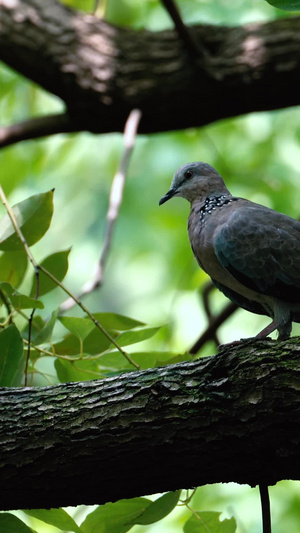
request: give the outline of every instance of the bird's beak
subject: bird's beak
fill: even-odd
[[[161,205],[173,197],[177,191],[177,189],[175,188],[170,188],[170,190],[160,199],[159,204],[160,205]]]

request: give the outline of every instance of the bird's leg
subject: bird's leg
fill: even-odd
[[[262,339],[266,337],[274,331],[274,330],[278,329],[279,334],[278,336],[278,340],[285,340],[290,338],[292,327],[292,322],[290,319],[283,323],[282,320],[275,319],[259,333],[257,334],[255,338],[260,339]]]
[[[220,345],[219,348],[237,346],[241,344],[250,343],[256,340],[264,339],[274,331],[277,329],[279,333],[278,340],[285,340],[289,338],[291,333],[292,327],[292,322],[288,305],[281,301],[276,300],[274,307],[274,311],[269,309],[268,310],[270,314],[274,312],[274,316],[273,321],[254,337],[249,337],[251,338],[237,340],[224,345]]]
[[[275,320],[274,320],[260,332],[254,337],[257,339],[262,339],[268,336],[269,335],[279,327],[279,326]]]
[[[278,329],[279,333],[278,340],[286,340],[290,338],[292,327],[292,321],[289,321],[289,322],[283,325],[284,326],[279,326]]]
[[[259,333],[256,336],[256,338],[261,339],[265,338],[277,329],[279,333],[278,340],[285,340],[289,338],[291,334],[292,326],[291,314],[289,305],[282,301],[275,298],[273,308],[269,309],[266,307],[267,310],[269,310],[269,315],[273,317],[273,321]]]
[[[247,343],[251,343],[256,340],[264,339],[274,331],[278,329],[279,333],[278,340],[285,340],[290,338],[291,331],[292,327],[292,323],[290,320],[284,324],[280,321],[274,320],[260,332],[256,336],[238,340],[218,346],[219,349],[228,347],[232,347]]]

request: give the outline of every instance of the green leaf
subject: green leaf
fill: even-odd
[[[81,381],[91,380],[103,378],[105,374],[101,373],[99,369],[99,365],[96,360],[84,359],[71,361],[57,358],[54,363],[58,378],[60,383],[76,382]]]
[[[95,325],[90,318],[68,317],[59,317],[59,321],[63,324],[63,326],[76,336],[83,341],[95,327]]]
[[[50,318],[48,320],[37,335],[33,336],[33,341],[36,346],[38,346],[47,342],[51,339],[54,327],[55,326],[59,309],[53,311]],[[36,320],[36,318],[41,318],[39,317],[35,317],[34,323]]]
[[[77,533],[83,532],[70,515],[64,510],[60,508],[56,509],[52,508],[53,509],[44,509],[24,510],[23,512],[46,523],[56,527],[64,531],[71,531]]]
[[[1,532],[10,533],[36,533],[34,532],[36,531],[29,527],[22,521],[11,513],[5,513],[0,513],[0,530]]]
[[[110,340],[96,327],[88,334],[88,335],[83,342],[83,349],[81,350],[80,342],[78,337],[71,333],[65,336],[63,340],[59,342],[54,344],[55,353],[62,355],[79,355],[81,351],[87,354],[94,355],[100,354],[108,349],[110,345]],[[113,338],[115,336],[114,332],[110,332]]]
[[[17,204],[12,209],[18,226],[21,230],[29,247],[42,238],[49,227],[53,212],[53,191],[32,196]],[[0,249],[12,251],[23,249],[23,245],[16,232],[8,214],[5,214],[0,221]]]
[[[19,252],[4,252],[0,257],[0,282],[9,282],[13,287],[18,287],[22,282],[27,269],[28,262],[28,258],[24,250]]]
[[[171,352],[160,352],[151,351],[147,352],[135,352],[130,354],[130,356],[142,369],[146,369],[171,364],[182,361],[193,360],[193,358],[189,354],[177,355]],[[119,351],[114,350],[99,356],[99,362],[102,368],[106,370],[112,370],[110,371],[132,369],[132,366]]]
[[[278,9],[284,10],[287,11],[299,11],[300,9],[300,0],[266,0],[269,4]]]
[[[25,360],[22,338],[19,331],[14,324],[13,324],[0,331],[0,386],[6,387],[20,386],[22,379],[24,370]]]
[[[91,354],[100,354],[107,350],[111,344],[109,339],[104,335],[101,330],[95,327],[84,340],[83,345],[83,352]],[[115,339],[116,334],[114,331],[109,331],[110,335]]]
[[[15,309],[37,309],[35,308],[43,309],[44,305],[41,301],[31,298],[26,295],[22,294],[16,290],[8,283],[0,283],[0,291],[3,291],[11,302]],[[1,293],[0,296],[1,298]]]
[[[143,329],[128,331],[125,332],[120,334],[116,339],[116,340],[121,347],[126,346],[140,342],[148,339],[155,335],[157,332],[161,327],[160,325],[159,327],[143,328]]]
[[[173,492],[169,492],[163,495],[157,499],[148,506],[145,510],[138,518],[134,520],[134,524],[144,525],[148,525],[158,521],[162,519],[170,513],[174,508],[177,504],[182,490],[180,490]]]
[[[41,263],[41,266],[51,273],[58,281],[62,281],[64,278],[68,270],[68,258],[70,251],[70,249],[63,251],[54,253],[45,258]],[[57,284],[49,277],[43,272],[39,270],[39,297],[49,292],[57,287]],[[34,276],[32,281],[32,285],[30,295],[31,297],[35,297],[36,293],[36,276]]]
[[[185,524],[183,529],[184,533],[235,533],[237,526],[235,519],[233,518],[220,521],[220,517],[221,513],[217,512],[200,512],[196,511],[197,516],[193,514]]]
[[[63,355],[78,355],[80,352],[80,343],[78,337],[75,336],[71,334],[69,334],[64,337],[62,341],[55,343],[54,344],[54,349],[56,354]]]
[[[126,316],[114,313],[110,313],[106,312],[107,313],[95,313],[94,316],[105,329],[110,329],[119,331],[123,331],[132,329],[136,327],[145,325],[144,323]]]
[[[113,503],[108,503],[99,507],[88,515],[80,527],[83,533],[125,533],[130,530],[133,525],[134,521],[152,502],[145,498],[132,498],[134,499],[123,500]]]
[[[99,360],[98,361],[101,366],[101,369],[104,369],[106,371],[119,371],[132,369],[132,366],[122,354],[118,351],[112,351],[99,356]],[[132,359],[135,361],[135,354],[131,354]]]

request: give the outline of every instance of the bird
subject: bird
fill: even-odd
[[[292,322],[300,322],[300,222],[284,214],[246,199],[234,196],[229,192],[221,175],[209,164],[202,162],[193,162],[181,166],[174,175],[169,191],[159,201],[160,206],[175,196],[187,199],[190,203],[190,212],[188,220],[188,232],[192,251],[199,265],[211,278],[215,286],[228,298],[240,307],[256,314],[269,316],[273,321],[256,335],[256,339],[263,339],[277,329],[279,340],[286,340],[291,336]]]

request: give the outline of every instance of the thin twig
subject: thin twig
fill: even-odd
[[[79,360],[81,361],[85,359],[90,360],[90,357],[83,358],[80,356],[76,357],[67,355],[59,354],[50,351],[30,343],[32,349],[42,354],[60,359],[68,360],[73,362],[74,361]],[[28,347],[29,342],[28,340],[23,338],[23,343],[27,345]],[[96,357],[92,357],[92,359],[96,359]]]
[[[110,193],[109,204],[107,214],[107,222],[104,239],[104,243],[97,268],[94,278],[83,286],[79,299],[97,289],[103,284],[104,272],[107,260],[110,252],[113,235],[114,226],[118,216],[123,197],[123,193],[125,184],[127,171],[131,155],[134,145],[140,120],[142,115],[140,110],[134,108],[130,113],[125,125],[124,132],[124,152],[118,170],[113,179]],[[74,306],[74,300],[68,299],[61,305],[60,312],[65,312]]]
[[[215,287],[212,282],[208,282],[204,287],[202,293],[202,298],[204,309],[206,313],[208,320],[209,326],[213,320],[213,314],[211,308],[211,300],[210,296]],[[215,342],[216,346],[220,346],[220,342],[219,340],[216,332],[215,331],[211,339]]]
[[[184,23],[178,8],[174,0],[161,0],[165,8],[168,12],[174,23],[177,32],[179,36],[185,44],[187,50],[189,54],[193,59],[197,59],[205,57],[208,57],[208,53],[205,48],[198,43],[194,38],[189,29]]]
[[[258,485],[260,486],[259,487],[261,503],[262,515],[263,533],[272,533],[271,526],[271,520],[270,501],[269,496],[268,485],[263,483]]]
[[[217,330],[238,308],[235,303],[229,302],[224,308],[218,315],[214,316],[209,325],[205,331],[189,350],[189,354],[196,354],[204,344],[210,340],[213,340]]]
[[[38,138],[59,133],[65,133],[77,131],[83,128],[72,119],[68,113],[62,113],[60,114],[54,114],[31,119],[9,126],[0,128],[0,147],[2,148],[21,141]]]

